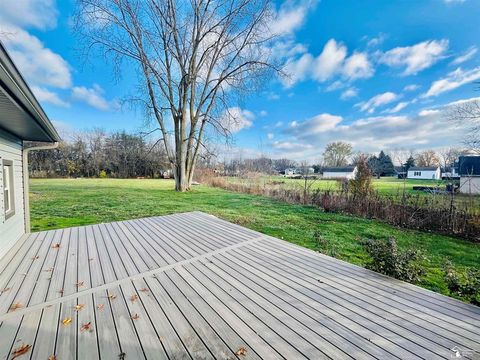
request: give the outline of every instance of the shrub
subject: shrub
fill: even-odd
[[[356,165],[357,167],[357,171],[354,178],[349,181],[349,189],[354,196],[359,196],[364,197],[368,196],[373,193],[373,189],[371,180],[372,178],[372,174],[370,170],[366,156],[361,155],[358,160]]]
[[[467,268],[462,271],[455,269],[450,261],[447,261],[444,267],[444,278],[450,293],[454,294],[476,305],[480,305],[480,269],[472,268]]]
[[[396,240],[392,237],[387,240],[368,240],[363,244],[367,253],[371,256],[371,261],[365,266],[369,269],[404,281],[415,283],[420,281],[420,277],[425,273],[425,270],[421,263],[424,257],[420,251],[411,249],[403,250],[398,249]]]
[[[99,178],[107,178],[107,174],[105,170],[101,170],[99,174]]]

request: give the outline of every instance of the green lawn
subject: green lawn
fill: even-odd
[[[169,180],[70,179],[54,179],[42,180],[31,180],[31,200],[32,230],[36,231],[119,220],[197,210],[206,212],[247,227],[315,250],[314,234],[317,230],[331,247],[335,248],[338,258],[360,265],[365,263],[367,256],[359,242],[365,239],[384,239],[394,235],[401,247],[411,247],[422,249],[427,257],[425,263],[427,273],[421,285],[432,290],[448,294],[442,275],[441,266],[448,257],[457,268],[478,266],[480,262],[480,246],[445,236],[395,228],[380,222],[336,214],[324,213],[314,207],[287,204],[263,197],[241,194],[203,186],[197,186],[189,193],[176,193],[173,189],[173,182]]]

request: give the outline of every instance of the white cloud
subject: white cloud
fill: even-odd
[[[265,110],[261,110],[259,113],[260,116],[263,117],[267,116],[268,114],[269,113]]]
[[[40,86],[45,85],[64,89],[69,88],[72,84],[72,79],[69,64],[62,57],[46,47],[38,38],[19,28],[10,26],[2,26],[1,28],[6,34],[1,38],[19,69],[29,82],[35,85]]]
[[[369,113],[373,113],[377,108],[389,103],[390,103],[398,99],[399,97],[398,95],[392,92],[384,92],[386,93],[379,94],[375,96],[368,100],[369,101],[359,103],[354,106],[356,106],[360,108],[360,110]]]
[[[350,99],[348,98],[356,97],[358,94],[358,89],[357,89],[353,87],[351,88],[349,88],[342,92],[341,96],[339,97],[343,100]]]
[[[440,110],[432,109],[425,109],[421,111],[420,111],[418,115],[421,117],[423,117],[435,115],[440,113]]]
[[[445,2],[443,3],[450,4],[458,4],[463,3],[467,0],[442,0]]]
[[[231,107],[224,112],[220,120],[221,125],[230,131],[232,134],[240,131],[243,129],[251,127],[253,124],[253,120],[255,119],[255,115],[250,111],[245,109],[241,109],[240,107]]]
[[[55,0],[2,0],[1,3],[0,20],[0,24],[9,24],[13,26],[24,27],[33,27],[42,30],[52,29],[56,27],[57,23],[58,12],[55,5]]]
[[[118,104],[114,101],[107,101],[103,96],[104,91],[98,84],[94,84],[92,88],[82,87],[84,86],[78,87],[80,86],[73,87],[72,92],[72,98],[75,100],[84,102],[93,107],[102,111],[106,111],[118,108]]]
[[[442,40],[431,40],[422,42],[412,46],[403,47],[399,47],[389,50],[380,57],[380,62],[393,67],[405,67],[403,74],[406,75],[413,75],[431,66],[444,57],[444,56],[449,44],[448,40],[444,39]]]
[[[462,55],[460,55],[453,60],[450,64],[453,65],[459,65],[471,59],[477,54],[478,50],[479,49],[475,46],[471,46],[470,48],[465,51]]]
[[[372,76],[374,72],[374,70],[371,64],[368,59],[368,56],[364,53],[356,52],[346,59],[342,72],[345,77],[349,79],[368,78]]]
[[[334,39],[330,39],[324,47],[322,52],[315,60],[313,72],[313,77],[320,81],[325,81],[331,77],[340,70],[346,57],[347,53],[347,49],[344,45],[337,43]]]
[[[478,67],[468,70],[464,70],[459,68],[452,72],[448,74],[445,78],[434,81],[431,85],[429,89],[426,93],[422,95],[424,98],[428,97],[437,96],[445,92],[453,90],[461,86],[475,81],[480,79],[480,67]]]
[[[306,16],[309,10],[316,5],[317,1],[311,0],[298,1],[288,0],[283,2],[279,10],[275,14],[274,20],[270,25],[270,31],[276,35],[285,35],[290,34],[299,29],[304,24]]]
[[[291,87],[296,83],[305,80],[310,73],[313,61],[313,57],[308,53],[304,54],[297,60],[290,59],[286,64],[284,70],[287,75],[284,77],[282,77],[282,81],[285,87]]]
[[[274,138],[274,134],[272,133],[267,133],[267,138],[270,140]]]
[[[301,122],[295,121],[291,122],[289,129],[285,131],[290,134],[301,134],[306,133],[313,134],[317,134],[331,130],[335,128],[338,124],[342,122],[343,118],[340,116],[332,115],[327,113],[323,113],[315,116],[307,120]]]
[[[61,107],[69,107],[70,105],[69,103],[63,100],[55,93],[45,88],[36,86],[32,86],[31,89],[37,99],[41,102],[45,102]]]
[[[405,86],[403,90],[409,92],[414,91],[420,88],[420,85],[416,84],[413,84]]]
[[[393,114],[398,112],[402,110],[408,106],[409,104],[409,102],[399,102],[397,105],[392,108],[386,110],[386,111],[384,112]]]
[[[367,78],[373,75],[374,69],[366,53],[355,51],[351,56],[347,57],[348,50],[346,46],[338,42],[334,39],[330,39],[325,45],[321,53],[316,57],[307,52],[298,57],[292,57],[287,61],[284,69],[287,76],[282,79],[284,86],[290,87],[298,82],[310,79],[322,82],[326,81],[337,75],[341,76],[344,80],[351,81],[361,78]],[[336,81],[327,88],[328,92],[343,86],[340,81]]]
[[[383,33],[380,33],[378,36],[370,39],[368,37],[364,37],[365,41],[366,40],[368,39],[367,45],[367,47],[375,47],[380,45],[384,42],[387,37],[387,35]]]

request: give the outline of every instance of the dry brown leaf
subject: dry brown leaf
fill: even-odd
[[[100,310],[102,310],[104,308],[104,304],[99,304],[98,306],[97,304],[97,309]]]
[[[15,303],[11,305],[10,310],[13,311],[17,310],[23,307],[24,306],[20,303]]]
[[[93,330],[91,328],[91,322],[90,322],[83,324],[80,329],[80,331],[89,331]]]
[[[58,292],[63,295],[64,293],[64,289],[60,289]]]
[[[131,319],[136,320],[139,318],[139,315],[136,313],[132,315],[131,318]]]
[[[13,355],[12,360],[17,358],[25,354],[30,350],[31,346],[32,345],[25,344],[13,350],[12,355]]]
[[[85,304],[77,304],[79,305],[75,305],[74,310],[78,312],[78,311],[82,310],[85,306]]]
[[[49,356],[48,360],[56,360],[56,355],[52,355],[50,356]]]
[[[108,298],[112,300],[115,299],[116,299],[117,296],[115,294],[111,293],[109,293],[108,296]]]
[[[138,296],[137,294],[133,294],[130,298],[130,301],[133,302],[137,301],[138,300]]]
[[[149,292],[149,289],[145,288],[143,288],[138,291],[145,292]]]
[[[72,320],[73,319],[69,317],[62,320],[63,325],[67,326],[67,325],[71,324]]]
[[[80,281],[82,282],[79,282],[75,284],[77,288],[85,286],[84,285],[84,281]]]
[[[48,269],[43,270],[46,272],[53,272],[54,268],[52,267]]]
[[[0,291],[0,295],[4,293],[4,292],[8,292],[11,288],[7,287],[9,288],[4,288],[4,289]]]
[[[235,354],[238,356],[242,356],[246,355],[247,351],[248,350],[244,347],[240,347]]]
[[[36,260],[40,258],[39,257],[38,255],[36,256],[31,258],[32,260]]]
[[[92,261],[96,259],[94,258],[89,258],[88,261]]]
[[[52,248],[57,249],[61,246],[60,245],[59,243],[56,243],[52,245]]]

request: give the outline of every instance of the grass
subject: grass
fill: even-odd
[[[475,267],[480,263],[480,245],[445,236],[396,228],[377,221],[362,219],[339,214],[324,213],[315,207],[288,204],[263,197],[230,192],[205,186],[197,186],[189,193],[176,193],[173,189],[173,182],[169,180],[72,179],[31,179],[31,200],[32,230],[36,231],[151,216],[198,210],[203,211],[272,236],[278,237],[311,249],[318,250],[318,244],[314,240],[314,235],[317,231],[335,252],[337,257],[358,265],[364,265],[368,257],[360,243],[365,239],[385,239],[393,235],[401,248],[411,247],[423,250],[426,256],[425,264],[427,272],[420,285],[424,287],[448,295],[441,268],[446,258],[450,259],[456,268]]]

